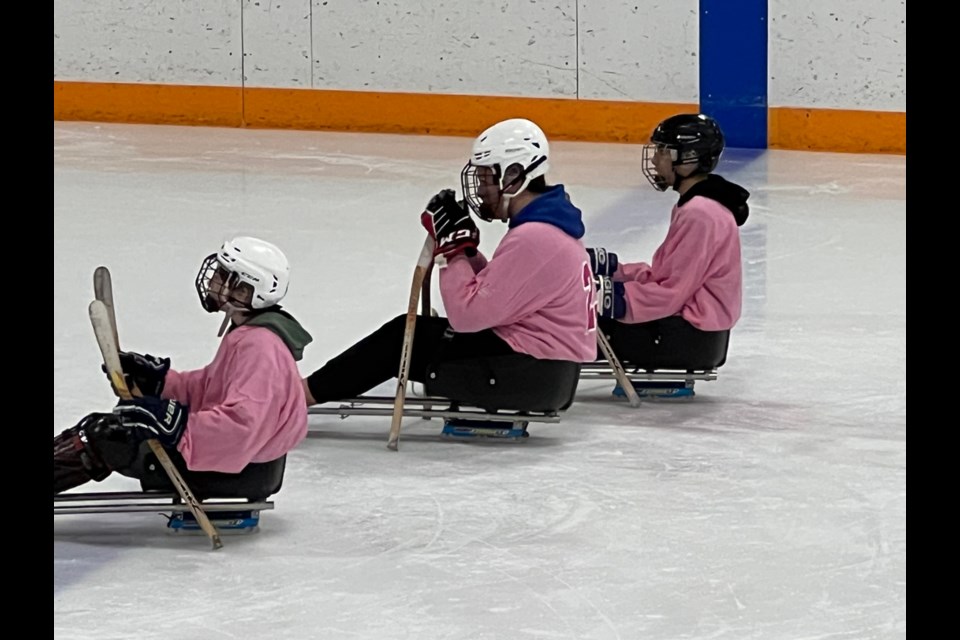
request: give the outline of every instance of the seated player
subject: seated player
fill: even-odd
[[[588,249],[600,296],[600,326],[620,360],[643,369],[709,369],[720,365],[725,358],[728,335],[741,315],[742,272],[739,230],[748,217],[747,190],[713,173],[724,149],[724,137],[717,122],[704,114],[685,114],[669,117],[657,126],[643,152],[643,173],[658,192],[671,188],[680,195],[672,211],[667,235],[649,262],[622,262],[616,254],[601,248]]]
[[[458,201],[453,190],[442,190],[429,201],[420,221],[437,242],[436,265],[439,269],[439,288],[448,317],[418,316],[410,361],[410,380],[425,383],[428,368],[440,364],[483,357],[523,354],[535,359],[580,362],[593,361],[596,351],[595,295],[586,252],[580,240],[584,233],[580,210],[572,204],[562,185],[547,186],[549,144],[542,130],[528,119],[510,119],[491,126],[474,141],[471,158],[460,174],[464,201]],[[398,374],[407,316],[400,314],[329,361],[304,379],[308,404],[355,398]],[[510,227],[489,260],[478,251],[479,231],[470,212],[487,221],[500,220]]]
[[[223,474],[238,474],[250,466],[279,460],[307,436],[307,416],[300,376],[296,364],[311,338],[298,321],[278,305],[287,293],[290,269],[286,256],[274,245],[256,238],[238,237],[224,243],[220,250],[204,259],[195,282],[202,306],[208,313],[223,311],[230,326],[210,364],[193,372],[173,370],[169,359],[125,351],[119,355],[130,389],[136,388],[143,396],[119,402],[112,412],[92,413],[54,438],[54,495],[93,480],[101,481],[114,472],[143,480],[148,475],[164,474],[158,465],[145,462],[152,456],[144,441],[155,438],[163,445],[187,482],[198,496],[204,493],[203,486],[192,486],[191,477],[217,478]]]

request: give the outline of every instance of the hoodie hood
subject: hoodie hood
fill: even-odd
[[[582,221],[582,212],[570,202],[562,184],[558,184],[550,187],[522,209],[518,214],[509,220],[508,227],[512,228],[528,222],[541,222],[553,225],[572,237],[576,239],[582,238],[585,232],[585,227]]]
[[[279,305],[275,305],[269,308],[254,314],[244,321],[241,326],[258,326],[263,327],[271,331],[281,338],[291,353],[295,361],[301,361],[304,348],[312,341],[312,337],[292,315],[281,309]]]
[[[738,226],[742,226],[748,218],[749,210],[747,203],[750,194],[747,190],[740,186],[727,180],[719,175],[709,174],[705,179],[696,184],[680,197],[677,206],[682,206],[691,199],[696,196],[706,197],[714,200],[730,210],[735,219]]]

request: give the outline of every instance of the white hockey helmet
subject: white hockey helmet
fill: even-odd
[[[276,245],[257,238],[242,236],[225,241],[218,252],[207,257],[201,267],[196,280],[196,287],[204,309],[210,312],[218,312],[223,304],[216,294],[237,305],[234,292],[246,284],[252,291],[251,300],[246,304],[238,305],[255,310],[267,308],[279,303],[288,292],[290,267],[285,255]],[[211,281],[216,273],[220,274],[218,280],[222,284],[211,289]]]
[[[465,200],[478,216],[486,220],[492,220],[490,202],[481,210],[482,201],[479,196],[480,180],[477,174],[477,167],[491,167],[498,182],[500,202],[495,203],[494,208],[506,202],[526,189],[531,180],[544,175],[549,169],[549,143],[542,129],[529,119],[515,118],[502,121],[492,126],[479,135],[473,144],[471,159],[461,173],[461,184]],[[504,178],[507,168],[519,164],[520,173],[508,183],[504,185]],[[504,192],[522,180],[519,188],[509,193]]]

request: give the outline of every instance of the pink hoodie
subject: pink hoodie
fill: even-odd
[[[267,328],[239,326],[224,337],[212,362],[202,369],[184,372],[170,370],[167,374],[162,396],[190,406],[187,427],[177,447],[190,470],[236,473],[252,462],[267,462],[283,456],[305,438],[307,431],[307,409],[300,375],[293,357],[281,338]]]
[[[742,300],[742,272],[740,238],[736,220],[728,209],[711,198],[696,196],[681,206],[674,206],[666,238],[654,254],[652,263],[621,263],[612,280],[624,283],[627,313],[620,321],[626,323],[641,323],[679,314],[694,326],[707,332],[731,329],[740,317]]]
[[[542,222],[527,222],[508,230],[489,261],[481,254],[469,259],[461,254],[453,258],[440,271],[440,288],[447,316],[453,330],[464,333],[477,332],[489,328],[516,351],[544,359],[591,362],[597,357],[595,294],[587,253],[581,242],[555,226]]]

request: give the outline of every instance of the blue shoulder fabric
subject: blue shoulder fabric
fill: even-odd
[[[545,192],[527,205],[513,218],[509,222],[509,228],[513,228],[527,222],[544,222],[557,227],[575,239],[581,239],[585,233],[585,227],[582,221],[582,212],[570,202],[569,196],[565,193],[564,186],[560,184],[549,187]]]

